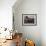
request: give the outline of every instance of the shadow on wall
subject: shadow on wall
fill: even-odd
[[[17,0],[16,2],[12,7],[12,9],[18,8],[21,4],[23,1],[24,0]]]
[[[27,38],[27,39],[33,39],[35,41],[36,46],[41,46],[41,38],[40,38],[40,35],[38,34],[38,36],[37,35],[35,35],[35,33],[40,33],[40,24],[39,24],[39,21],[38,21],[38,23],[37,23],[38,25],[37,26],[23,26],[21,25],[22,24],[22,19],[21,18],[22,18],[22,13],[27,13],[28,14],[28,13],[38,13],[39,9],[40,6],[39,6],[39,3],[41,1],[37,0],[37,1],[36,0],[33,0],[33,1],[31,0],[32,2],[29,3],[29,1],[28,0],[25,0],[23,1],[23,0],[19,0],[14,4],[13,9],[12,9],[15,17],[14,18],[16,19],[14,21],[16,22],[13,25],[15,24],[15,27],[18,24],[20,25],[16,27],[18,29],[18,33],[19,31],[23,33],[23,36],[25,39]],[[37,16],[39,18],[38,20],[39,20],[40,18],[39,18],[39,15]],[[27,34],[24,33],[28,33],[28,37]],[[35,3],[33,1],[36,1]],[[39,2],[37,3],[37,1],[39,1]],[[29,4],[31,4],[30,6]],[[21,8],[19,9],[19,8]],[[34,10],[32,11],[32,10]],[[33,3],[32,3],[33,2]],[[22,4],[21,3],[22,3]],[[21,5],[20,4],[21,4]],[[27,4],[28,4],[28,5]],[[29,10],[28,10],[29,9]],[[31,32],[31,33],[30,33]]]

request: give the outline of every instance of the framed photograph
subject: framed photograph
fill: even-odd
[[[22,14],[22,26],[36,26],[37,24],[37,14]]]

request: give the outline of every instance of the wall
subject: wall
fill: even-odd
[[[41,3],[41,37],[42,39],[41,38],[42,42],[42,46],[46,46],[46,0],[42,0]]]
[[[12,28],[12,8],[13,4],[17,1],[15,0],[0,0],[0,27],[6,27],[10,29]]]
[[[25,38],[29,39],[34,40],[36,45],[37,46],[41,46],[41,30],[40,23],[41,25],[40,21],[41,22],[40,18],[41,20],[41,12],[40,14],[41,10],[41,3],[40,5],[41,1],[39,0],[22,0],[22,2],[18,4],[17,2],[13,7],[14,21],[15,19],[14,25],[15,23],[15,30],[18,30],[18,32],[22,32],[23,34],[24,39],[27,39]],[[37,14],[37,26],[22,26],[22,14]],[[18,0],[18,2],[19,2],[19,1]]]

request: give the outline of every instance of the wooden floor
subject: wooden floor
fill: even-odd
[[[15,41],[15,39],[11,40],[6,40],[6,42],[2,43],[0,46],[16,46]]]

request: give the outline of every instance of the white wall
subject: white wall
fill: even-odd
[[[0,27],[6,27],[10,29],[12,28],[12,8],[13,4],[17,1],[15,0],[0,0]]]
[[[15,25],[15,29],[19,31],[17,32],[22,32],[25,39],[27,37],[29,39],[31,39],[35,41],[36,46],[41,46],[41,29],[40,25],[41,21],[40,22],[41,15],[40,11],[41,13],[41,6],[40,2],[42,1],[39,0],[23,0],[18,6],[17,3],[14,5],[13,10],[15,22],[14,21]],[[37,26],[22,26],[22,14],[37,14]],[[16,6],[17,4],[17,8]]]
[[[41,3],[41,37],[42,39],[41,38],[42,42],[42,46],[46,46],[46,0],[42,0]]]

